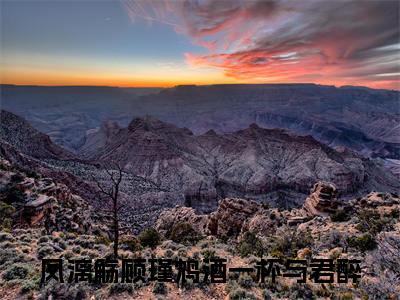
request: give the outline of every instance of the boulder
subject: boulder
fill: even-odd
[[[308,216],[313,216],[317,215],[326,216],[330,213],[334,212],[338,208],[339,204],[337,200],[337,191],[336,187],[332,183],[324,182],[317,182],[311,190],[311,194],[307,198],[303,206],[303,208]]]
[[[155,224],[155,229],[165,236],[175,224],[184,223],[188,223],[192,226],[194,230],[201,234],[204,234],[207,228],[207,215],[198,215],[195,209],[188,207],[176,206],[176,207],[162,212],[159,217]]]
[[[243,225],[246,220],[252,217],[259,211],[263,208],[261,205],[253,201],[249,201],[241,199],[229,199],[227,198],[220,201],[217,211],[214,212],[209,215],[208,228],[209,233],[218,237],[231,238],[237,237],[240,233]]]

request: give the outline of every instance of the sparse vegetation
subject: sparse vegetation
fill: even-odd
[[[39,259],[48,258],[55,253],[53,247],[46,245],[44,245],[44,246],[38,249],[37,256]]]
[[[335,211],[330,217],[333,222],[344,222],[350,220],[350,215],[343,209],[339,209]]]
[[[358,215],[359,221],[358,225],[355,227],[359,230],[363,232],[368,232],[373,235],[375,235],[385,229],[387,229],[390,227],[390,223],[391,219],[386,217],[382,217],[376,210],[369,209],[365,209],[360,211]]]
[[[3,279],[7,281],[13,280],[16,279],[25,279],[31,271],[30,267],[29,267],[25,264],[15,264],[10,267],[10,268],[6,270],[3,276]]]
[[[168,238],[175,242],[179,243],[190,244],[194,244],[198,242],[200,238],[199,234],[197,233],[189,223],[177,223],[172,227],[171,231],[167,234],[167,238]]]
[[[250,275],[246,274],[242,274],[239,276],[238,283],[242,288],[249,289],[254,285],[254,280]]]
[[[297,251],[304,248],[312,248],[314,241],[309,231],[295,231],[288,229],[286,230],[284,229],[280,232],[272,239],[268,253],[272,256],[280,258],[287,257],[297,257]]]
[[[245,232],[242,239],[241,240],[237,247],[240,255],[242,257],[246,257],[252,254],[256,255],[260,257],[264,254],[265,250],[262,241],[257,237],[255,233],[251,232]]]
[[[229,299],[232,300],[257,300],[257,297],[252,293],[240,288],[236,289],[233,289],[229,294]]]
[[[208,259],[214,258],[216,257],[216,253],[214,249],[206,249],[201,252],[201,253],[203,256],[203,258],[207,260]]]
[[[154,248],[160,243],[161,239],[161,237],[159,233],[153,228],[150,228],[143,230],[138,237],[140,242],[143,247],[147,247]]]
[[[348,239],[348,243],[350,247],[353,247],[358,249],[363,252],[370,250],[373,250],[376,246],[376,242],[374,237],[369,233],[366,233],[358,237],[351,237]]]
[[[120,243],[120,247],[125,250],[128,250],[133,252],[137,251],[141,249],[140,241],[137,239],[133,237],[129,237],[131,238],[125,238],[121,239]]]
[[[6,231],[10,231],[12,227],[12,219],[13,215],[15,212],[15,208],[12,206],[2,201],[0,201],[0,216],[2,216],[0,220],[0,230]]]
[[[153,290],[152,290],[154,294],[159,294],[166,295],[168,291],[167,287],[164,282],[156,282],[153,287]]]
[[[111,295],[115,295],[120,294],[125,292],[129,294],[133,294],[134,290],[134,288],[132,284],[120,283],[115,283],[117,284],[112,284],[109,289],[109,294]]]

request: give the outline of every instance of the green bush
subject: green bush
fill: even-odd
[[[376,246],[377,245],[375,240],[373,236],[369,233],[366,233],[358,237],[352,237],[348,238],[348,243],[350,247],[353,247],[358,249],[363,252],[370,250],[373,250]]]
[[[24,178],[21,174],[17,173],[15,174],[13,174],[10,179],[11,182],[14,183],[19,183],[23,181],[24,179]]]
[[[95,241],[96,244],[102,244],[108,246],[110,245],[111,241],[110,239],[104,236],[96,236]]]
[[[394,208],[394,210],[393,208],[389,214],[389,217],[396,219],[400,218],[400,212],[399,208]]]
[[[32,280],[25,280],[22,285],[21,288],[21,293],[24,294],[36,289],[40,288],[39,287],[38,283]]]
[[[215,250],[211,249],[206,249],[201,252],[202,256],[203,254],[203,259],[207,260],[213,258],[217,257],[216,256],[215,254],[216,254]]]
[[[138,238],[142,246],[146,247],[155,248],[160,243],[161,239],[160,234],[153,228],[148,228],[141,232]]]
[[[3,279],[4,279],[7,281],[18,279],[25,279],[28,275],[30,272],[30,268],[28,267],[24,264],[15,264],[8,269],[7,269],[3,275]]]
[[[10,231],[12,227],[12,218],[15,212],[15,208],[12,206],[4,202],[0,201],[0,216],[2,216],[2,217],[0,221],[0,230]]]
[[[20,254],[15,250],[17,249],[0,249],[0,266],[2,266],[24,261],[24,256]]]
[[[251,254],[252,254],[256,255],[260,257],[264,254],[265,250],[262,242],[254,233],[250,232],[245,232],[242,239],[241,240],[237,247],[241,257],[246,257]]]
[[[265,289],[262,294],[263,295],[263,299],[266,300],[270,300],[272,299],[271,294],[272,294],[270,290],[266,289]]]
[[[72,250],[72,252],[77,254],[81,253],[82,249],[79,245],[75,245],[77,246],[73,246],[71,250]]]
[[[171,231],[167,234],[167,238],[168,238],[177,243],[192,244],[192,245],[196,243],[200,240],[201,236],[197,233],[189,223],[179,223],[172,226]]]
[[[250,275],[246,274],[241,274],[239,277],[238,282],[241,287],[246,289],[250,289],[253,286],[254,282],[253,278]]]
[[[171,249],[167,249],[164,251],[164,255],[166,258],[170,258],[175,254],[174,251],[171,250]]]
[[[5,193],[6,197],[6,200],[5,200],[8,204],[15,203],[21,203],[25,202],[25,195],[20,189],[13,185],[12,185],[10,186],[9,186]]]
[[[240,289],[233,289],[229,294],[229,299],[232,300],[257,300],[257,297],[253,294],[245,290],[238,288]]]
[[[34,178],[34,179],[38,179],[40,178],[40,174],[35,171],[36,170],[29,169],[25,169],[23,170],[27,177]]]
[[[112,284],[109,290],[109,294],[111,295],[115,295],[120,294],[126,292],[131,295],[134,291],[133,285],[132,284],[120,283],[115,283],[117,284]]]
[[[138,251],[142,248],[138,239],[131,237],[133,238],[126,238],[121,240],[119,244],[120,244],[121,249],[128,250],[134,252]]]
[[[156,282],[154,285],[153,289],[153,293],[156,294],[160,294],[164,295],[168,293],[167,287],[164,282]]]
[[[311,233],[308,231],[304,232],[303,230],[298,232],[288,229],[281,232],[276,235],[270,242],[269,254],[275,257],[281,258],[286,257],[297,257],[297,251],[306,247],[311,249],[314,243]]]
[[[359,222],[356,227],[359,230],[363,232],[368,232],[374,235],[389,227],[389,224],[391,220],[389,218],[381,217],[381,216],[377,211],[370,209],[364,209],[359,212],[358,216]]]
[[[0,242],[11,241],[15,240],[14,239],[14,237],[9,233],[4,232],[0,232]]]
[[[42,236],[38,239],[38,243],[41,244],[43,244],[48,243],[51,238],[51,236],[49,236],[45,235],[47,236]]]
[[[331,220],[331,221],[336,222],[344,222],[350,220],[351,217],[350,216],[346,211],[342,209],[338,209],[330,216]]]
[[[42,246],[44,247],[39,248],[37,252],[37,256],[39,259],[48,258],[55,253],[53,247],[46,245]]]
[[[79,245],[84,248],[93,248],[93,247],[95,243],[95,238],[89,235],[82,235],[75,239],[75,244]]]

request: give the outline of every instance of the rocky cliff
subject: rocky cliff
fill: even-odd
[[[396,189],[399,185],[398,180],[376,163],[345,149],[335,150],[324,145],[309,136],[298,136],[279,129],[264,129],[253,123],[249,128],[232,133],[220,134],[210,131],[202,135],[195,135],[189,130],[149,117],[134,119],[128,127],[118,130],[114,136],[109,136],[104,147],[92,153],[89,158],[94,161],[115,161],[121,164],[127,172],[153,181],[163,188],[184,194],[186,204],[197,208],[201,211],[209,212],[216,208],[218,199],[226,197],[239,197],[268,202],[274,205],[285,207],[300,205],[315,181],[328,181],[334,183],[340,193],[350,195],[363,191],[375,189],[390,191]]]

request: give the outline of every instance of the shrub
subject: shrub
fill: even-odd
[[[13,215],[15,212],[15,208],[12,206],[4,202],[0,201],[0,216],[2,216],[1,220],[0,221],[0,230],[3,230],[10,231],[12,227],[12,219]]]
[[[6,194],[6,200],[8,204],[15,203],[21,203],[25,202],[25,195],[20,189],[15,186],[10,186],[12,187],[9,187],[5,194]]]
[[[210,246],[210,242],[206,240],[202,240],[204,241],[200,241],[198,244],[198,246],[202,249],[208,248]]]
[[[178,250],[181,245],[170,240],[168,240],[163,242],[161,247],[164,249]]]
[[[193,289],[196,285],[193,281],[192,279],[186,279],[186,282],[184,284],[184,288],[185,290],[189,290]]]
[[[215,258],[215,250],[211,249],[206,249],[201,252],[202,256],[203,254],[203,259],[207,260],[208,259]]]
[[[39,298],[44,300],[49,299],[72,299],[77,300],[86,299],[86,294],[85,287],[81,285],[72,285],[74,286],[63,284],[59,284],[55,285],[46,285],[45,289],[42,292]]]
[[[350,247],[358,248],[360,251],[364,252],[369,250],[373,250],[376,246],[377,244],[374,238],[371,234],[367,233],[364,234],[358,237],[351,237],[348,239],[348,243]]]
[[[21,242],[25,242],[30,243],[32,242],[32,237],[28,234],[24,234],[19,237],[19,238]]]
[[[16,279],[25,279],[28,275],[30,272],[30,268],[23,264],[15,264],[8,269],[7,269],[3,275],[3,278],[7,281],[13,280]]]
[[[134,291],[134,289],[132,284],[116,283],[117,284],[112,284],[109,290],[110,295],[114,295],[119,294],[126,292],[130,294],[132,294]]]
[[[180,257],[187,257],[187,249],[185,248],[180,248],[178,251],[177,255]]]
[[[58,243],[58,245],[61,249],[65,250],[67,247],[67,243],[62,240],[61,239]]]
[[[21,288],[21,293],[23,293],[24,294],[36,289],[39,287],[37,283],[38,282],[36,282],[32,280],[25,280],[22,285]]]
[[[2,218],[4,219],[0,220],[0,230],[8,231],[9,232],[11,231],[13,222],[11,218]]]
[[[92,236],[88,235],[82,235],[78,237],[80,238],[75,239],[75,244],[79,245],[84,248],[93,248],[95,242],[93,241],[95,240]]]
[[[9,233],[4,232],[0,232],[0,242],[11,241],[15,240],[14,239],[14,237]]]
[[[141,248],[140,242],[135,238],[131,237],[133,238],[129,238],[123,239],[120,241],[120,247],[125,250],[128,250],[134,252],[140,250]]]
[[[14,249],[0,249],[0,266],[11,264],[24,261],[24,256],[20,254]]]
[[[71,250],[72,250],[72,252],[77,254],[81,253],[82,249],[80,246],[76,245],[77,246],[73,246]]]
[[[31,178],[38,179],[40,178],[40,174],[39,174],[35,171],[31,169],[24,169],[24,174],[25,172],[26,176]]]
[[[238,281],[239,285],[243,288],[250,289],[253,285],[253,279],[250,275],[246,274],[242,274],[241,276],[240,274]]]
[[[229,294],[229,299],[232,300],[257,300],[257,298],[251,293],[239,288],[240,289],[233,289]]]
[[[314,241],[309,231],[304,232],[303,230],[298,232],[287,229],[282,231],[277,234],[271,242],[271,246],[269,250],[269,254],[273,256],[282,258],[283,256],[290,257],[296,257],[298,250],[302,249],[307,247],[311,249]]]
[[[400,218],[400,212],[399,208],[396,208],[392,209],[389,215],[389,217],[396,219]]]
[[[111,241],[110,239],[104,236],[96,236],[95,241],[96,244],[102,244],[108,246],[110,245]]]
[[[270,291],[267,289],[263,291],[262,296],[263,294],[263,299],[266,300],[270,300],[272,299],[271,295],[271,291]]]
[[[156,294],[163,294],[163,295],[167,294],[168,290],[167,292],[167,287],[164,282],[156,282],[154,285],[153,289],[153,293]]]
[[[155,248],[160,242],[161,238],[158,232],[153,228],[148,228],[141,232],[139,236],[139,240],[142,246],[146,247]]]
[[[183,223],[178,223],[173,226],[170,232],[170,233],[167,234],[167,238],[171,239],[173,241],[178,243],[193,244],[197,243],[200,239],[200,235],[196,232],[190,224],[185,222]]]
[[[245,257],[251,254],[254,254],[261,257],[264,253],[265,250],[263,246],[262,242],[254,233],[250,232],[245,232],[245,233],[237,248],[241,256],[241,257]]]
[[[314,299],[312,290],[308,285],[304,284],[300,284],[296,283],[297,284],[293,284],[290,288],[289,293],[293,299]]]
[[[40,259],[46,258],[54,254],[54,250],[53,247],[46,245],[38,249],[37,253],[37,257]]]
[[[348,292],[344,292],[338,295],[338,298],[341,300],[353,300],[353,293],[349,291]]]
[[[170,258],[174,255],[174,251],[173,251],[170,249],[166,249],[164,253],[164,255],[166,258]]]
[[[350,216],[346,211],[342,209],[338,209],[330,216],[331,220],[331,221],[336,222],[344,222],[350,220],[351,217]]]
[[[46,243],[50,242],[49,241],[49,238],[52,238],[49,236],[43,236],[39,238],[38,241],[39,244]]]
[[[72,251],[66,250],[68,251],[63,252],[63,258],[67,260],[73,258],[74,254]]]
[[[372,234],[373,235],[375,235],[383,230],[389,225],[390,221],[390,219],[381,217],[381,216],[377,211],[370,209],[364,209],[359,212],[358,216],[359,220],[359,224],[357,224],[356,228],[361,231],[364,232],[368,232]]]
[[[90,259],[96,259],[94,258],[98,257],[98,252],[92,250],[86,249],[84,250],[80,253],[82,255],[80,256],[88,257]]]
[[[23,181],[24,179],[24,178],[21,174],[17,173],[15,174],[13,174],[10,179],[11,182],[14,183],[19,183]]]
[[[4,249],[11,248],[15,248],[15,246],[12,242],[6,241],[7,242],[0,243],[0,248]]]

